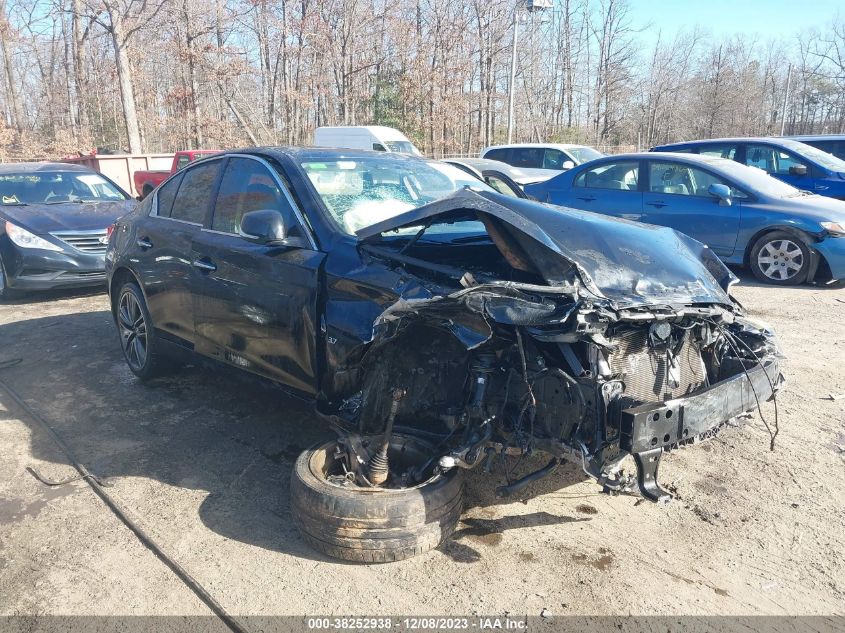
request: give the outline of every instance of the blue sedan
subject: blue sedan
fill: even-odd
[[[803,191],[771,177],[761,170],[726,159],[690,154],[650,152],[611,156],[581,165],[545,182],[526,186],[526,193],[540,201],[673,228],[707,244],[725,263],[750,266],[757,279],[777,285],[795,285],[814,279],[821,281],[845,279],[845,202]]]
[[[845,200],[845,161],[812,145],[786,138],[759,137],[755,138],[736,138],[714,139],[677,143],[655,147],[650,151],[689,153],[731,159],[745,165],[759,168],[776,178],[803,190],[807,190],[825,196]]]

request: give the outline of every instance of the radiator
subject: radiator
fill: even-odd
[[[673,389],[668,382],[668,362],[666,353],[654,353],[648,346],[648,328],[625,330],[611,338],[618,346],[610,355],[609,362],[612,373],[625,384],[623,399],[629,403],[660,402],[690,393],[705,385],[706,375],[698,345],[685,333],[684,343],[677,357],[680,371],[679,385]]]

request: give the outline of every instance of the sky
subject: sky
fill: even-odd
[[[645,38],[656,37],[658,30],[662,30],[664,38],[668,38],[681,29],[690,29],[697,24],[703,30],[717,36],[728,36],[738,33],[759,35],[762,40],[785,38],[791,40],[798,31],[813,28],[821,29],[830,24],[837,12],[845,19],[845,0],[630,0],[632,24],[640,28],[650,25],[642,34]]]

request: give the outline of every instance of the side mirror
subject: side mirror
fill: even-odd
[[[277,210],[267,209],[263,209],[245,213],[241,218],[240,233],[243,236],[261,243],[271,243],[284,241],[286,236],[286,229],[282,215]]]
[[[722,206],[730,206],[732,203],[732,196],[730,188],[726,185],[718,183],[714,183],[709,186],[708,191],[709,194],[719,199],[719,204]]]
[[[562,165],[562,169],[566,170],[571,169],[575,167],[575,163],[570,160],[566,160]]]
[[[789,168],[789,174],[797,176],[806,176],[808,173],[808,168],[804,165],[794,165]]]

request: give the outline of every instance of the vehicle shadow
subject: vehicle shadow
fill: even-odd
[[[10,299],[3,300],[0,305],[21,305],[45,303],[65,299],[103,295],[107,295],[107,289],[105,283],[102,285],[79,288],[72,288],[37,291],[30,291],[18,294]]]
[[[289,477],[294,460],[303,449],[332,435],[313,414],[310,405],[269,384],[230,370],[188,366],[173,375],[143,385],[126,369],[109,311],[104,310],[24,320],[0,325],[0,381],[13,388],[61,437],[81,464],[103,481],[112,481],[135,515],[180,520],[180,513],[197,513],[203,525],[219,535],[255,546],[316,560],[329,560],[308,547],[295,530],[289,511]],[[496,499],[493,488],[504,482],[504,474],[495,470],[492,477],[478,471],[467,474],[466,509],[497,506],[496,518],[466,518],[443,551],[457,561],[472,562],[481,556],[468,543],[485,538],[496,539],[503,531],[584,520],[542,512],[509,516],[508,507],[529,495],[543,494],[586,479],[578,468],[561,467],[553,476],[532,484],[513,499]],[[49,434],[0,387],[0,403],[6,407],[0,418],[19,419],[30,427],[33,458],[50,463],[39,466],[45,478],[62,479],[68,476],[68,461]],[[195,495],[175,495],[172,506],[150,498],[135,481],[123,478],[149,478],[173,487],[208,492],[198,506],[192,505]],[[517,470],[527,472],[543,464],[522,463]]]
[[[750,287],[768,289],[773,292],[777,292],[784,287],[762,282],[756,278],[749,268],[731,266],[730,270],[739,278],[741,287]],[[786,286],[792,290],[816,292],[842,289],[844,286],[842,281],[832,283],[820,282],[813,282],[801,284],[797,286]]]

